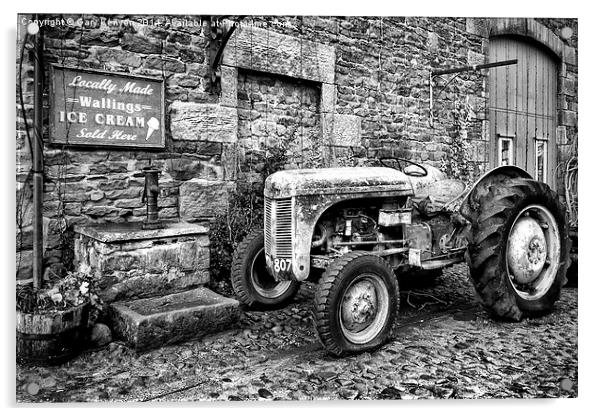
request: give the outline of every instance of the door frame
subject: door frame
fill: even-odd
[[[532,18],[494,18],[492,19],[483,19],[484,24],[481,28],[483,39],[483,53],[488,61],[489,53],[489,40],[494,37],[503,36],[519,37],[530,43],[534,43],[548,52],[557,63],[557,72],[556,93],[557,99],[556,112],[557,117],[555,141],[553,148],[559,148],[559,145],[566,145],[566,129],[576,126],[569,118],[564,116],[567,106],[566,95],[562,88],[562,81],[567,75],[566,65],[577,65],[576,49],[566,43],[549,28]],[[555,166],[559,163],[562,155],[560,151],[556,151],[550,158],[549,163],[552,163],[552,174],[549,180],[550,186],[555,190],[557,184],[563,182],[559,177],[560,170],[556,170]],[[498,154],[490,150],[488,153],[489,157],[489,168],[493,168]],[[486,91],[486,99],[489,100],[489,75],[487,72]],[[488,143],[490,147],[493,138],[489,138]],[[486,133],[489,137],[489,125]]]
[[[554,80],[550,79],[546,85],[553,82],[554,106],[554,113],[548,113],[547,119],[554,117],[553,129],[546,138],[536,131],[532,131],[526,126],[518,126],[516,131],[500,131],[496,129],[492,119],[492,109],[488,114],[490,133],[489,148],[490,168],[497,167],[501,150],[499,146],[501,141],[511,140],[510,154],[511,163],[516,165],[531,173],[535,171],[537,167],[536,157],[537,143],[545,142],[547,153],[545,163],[544,181],[549,184],[552,189],[556,189],[556,179],[554,173],[555,167],[558,163],[557,141],[558,119],[558,91],[560,82],[558,57],[553,54],[547,47],[529,38],[515,35],[494,35],[489,37],[489,49],[492,40],[507,39],[537,50],[548,57],[553,65]],[[494,70],[490,70],[488,74],[488,107],[491,107],[492,89],[492,74]],[[516,88],[519,79],[512,79],[512,83],[502,76],[497,82],[506,82],[506,88]],[[527,72],[531,74],[531,70],[524,66],[526,62],[520,62],[520,57],[516,56],[519,60],[516,71],[527,71],[522,73],[523,77]],[[542,114],[529,116],[524,114],[522,115],[537,125],[541,122]],[[529,90],[523,89],[522,94],[539,93],[534,85],[526,85]],[[511,115],[512,125],[520,114],[507,111]],[[527,49],[527,56],[534,54]],[[514,94],[519,94],[518,88]],[[509,59],[515,59],[512,57],[505,57]],[[541,62],[537,58],[537,63]]]

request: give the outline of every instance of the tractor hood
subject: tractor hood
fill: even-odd
[[[305,169],[286,170],[277,172],[266,178],[264,196],[274,199],[305,195],[348,194],[355,194],[381,192],[390,192],[400,195],[409,195],[413,193],[413,188],[411,178],[398,170],[386,167],[341,167],[337,168]]]

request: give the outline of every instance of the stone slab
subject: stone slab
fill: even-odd
[[[230,194],[234,189],[234,183],[226,181],[213,181],[196,178],[182,183],[179,192],[179,210],[181,218],[186,221],[201,221],[213,217],[216,213],[224,211],[228,204],[228,199]]]
[[[134,223],[110,223],[82,226],[74,226],[74,231],[79,234],[85,235],[96,240],[106,243],[119,242],[124,242],[138,240],[150,240],[160,238],[202,234],[207,234],[208,228],[201,225],[182,222],[164,222],[162,228],[153,230],[145,230],[141,228],[141,222]]]
[[[191,141],[204,141],[226,143],[233,143],[237,141],[238,117],[237,109],[217,104],[206,104],[190,102],[174,101],[170,108],[171,132],[174,140]]]
[[[240,316],[239,302],[219,295],[206,288],[197,288],[183,292],[164,296],[111,304],[110,315],[113,331],[116,336],[126,342],[137,351],[145,351],[162,346],[199,338],[207,334],[225,329],[238,320]]]

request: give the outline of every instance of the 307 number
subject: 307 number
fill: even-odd
[[[291,267],[291,259],[275,259],[274,262],[274,271],[278,273],[278,272],[283,272],[290,271]]]

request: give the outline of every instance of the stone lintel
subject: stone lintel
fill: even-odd
[[[335,47],[278,33],[261,28],[244,26],[239,26],[230,39],[224,51],[223,60],[223,65],[239,68],[254,70],[302,79],[324,83],[334,83],[335,67]]]

